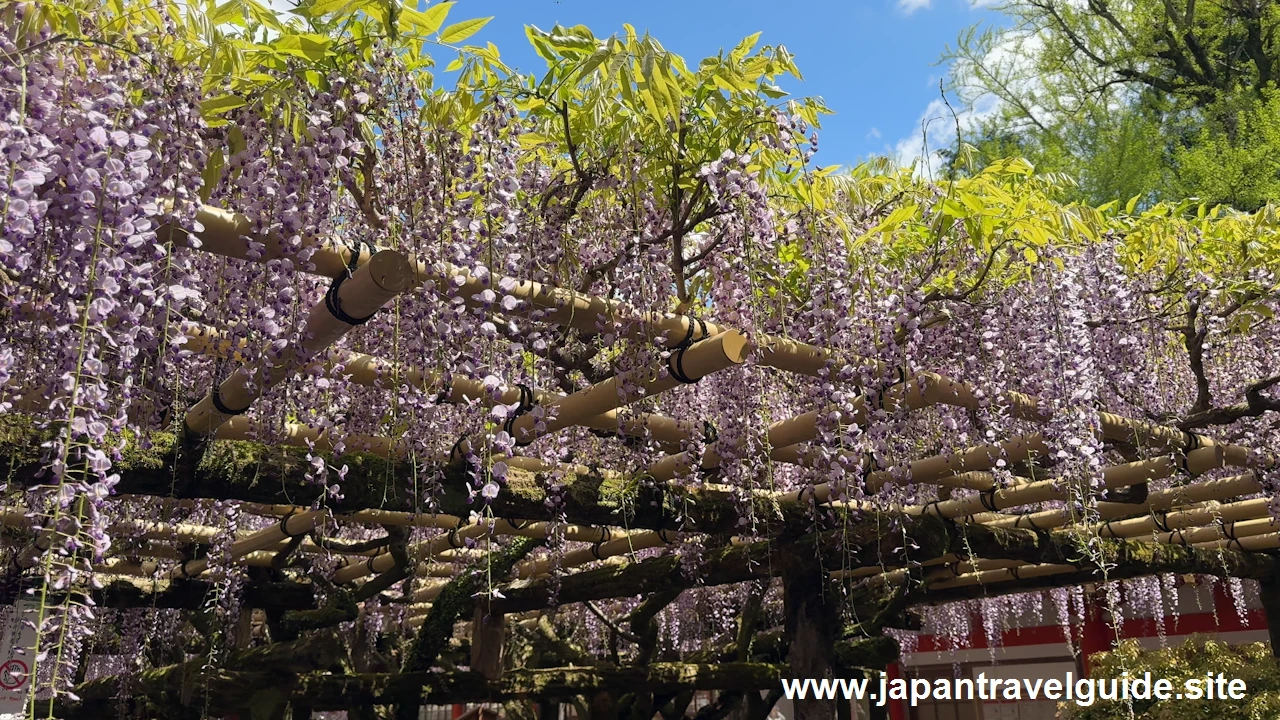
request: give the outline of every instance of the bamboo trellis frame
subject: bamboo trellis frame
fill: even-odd
[[[970,495],[893,508],[836,499],[829,483],[787,492],[754,491],[750,499],[781,505],[817,505],[856,510],[883,510],[997,528],[1070,529],[1092,535],[1160,544],[1259,551],[1280,548],[1269,498],[1231,500],[1265,491],[1254,472],[1202,480],[1200,476],[1228,467],[1249,468],[1250,449],[1173,428],[1099,411],[1097,436],[1105,442],[1132,445],[1156,456],[1102,469],[1100,487],[1070,487],[1059,479],[1032,477],[1001,487],[993,471],[998,464],[1035,463],[1050,453],[1042,434],[1032,431],[987,444],[917,459],[907,467],[912,483],[973,491]],[[269,388],[310,363],[342,368],[350,383],[387,389],[390,380],[437,393],[440,402],[517,405],[531,402],[547,411],[539,420],[524,406],[509,428],[521,444],[575,426],[655,439],[671,452],[648,467],[646,475],[661,488],[694,468],[716,469],[731,448],[713,441],[699,458],[675,450],[703,427],[696,419],[618,412],[638,399],[671,390],[683,381],[661,367],[630,372],[568,395],[506,385],[493,388],[471,378],[451,378],[447,387],[430,371],[331,346],[352,327],[321,302],[309,316],[305,342],[258,371],[242,367],[208,395],[188,411],[184,424],[191,433],[219,440],[261,437],[253,422],[214,406],[245,410]],[[285,550],[340,556],[344,564],[332,575],[335,583],[356,583],[396,568],[396,556],[384,548],[361,554],[333,553],[304,537],[331,519],[341,524],[435,528],[443,532],[404,548],[419,586],[409,595],[407,626],[416,624],[458,571],[446,561],[484,558],[489,551],[467,547],[501,536],[556,537],[586,546],[569,547],[562,556],[520,562],[512,575],[522,579],[543,577],[557,567],[571,570],[619,562],[638,551],[668,546],[686,537],[685,533],[501,518],[472,520],[452,515],[369,510],[333,515],[321,509],[246,505],[248,511],[280,520],[266,529],[236,537],[227,554],[240,564],[270,567]],[[838,358],[824,348],[766,334],[749,339],[734,329],[682,315],[641,313],[618,302],[520,280],[509,293],[541,313],[540,320],[596,334],[601,328],[682,347],[680,370],[688,382],[740,365],[754,353],[758,363],[787,372],[816,377],[830,361],[846,362],[884,379],[882,388],[866,392],[855,403],[847,423],[865,426],[873,411],[914,412],[942,405],[972,411],[981,404],[972,388],[937,373],[894,367],[870,358]],[[363,318],[422,283],[461,280],[457,293],[467,305],[486,285],[462,269],[446,265],[428,266],[390,251],[353,250],[332,239],[307,238],[315,273],[329,277],[349,275],[336,292],[346,315]],[[118,522],[114,528],[132,541],[94,567],[98,573],[172,580],[194,578],[208,570],[209,558],[187,559],[164,542],[212,543],[221,531],[200,525]],[[919,561],[925,590],[938,590],[1079,572],[1071,565],[945,554]],[[252,257],[242,236],[251,225],[245,217],[206,206],[200,213],[202,251],[259,262],[283,255],[281,246],[266,237],[266,252]],[[818,438],[818,409],[772,423],[763,434],[770,461],[812,466],[821,453],[808,446]],[[1183,476],[1193,482],[1150,492],[1142,503],[1098,502],[1088,524],[1070,510],[1004,511],[1167,479]],[[190,349],[214,357],[235,359],[241,350],[213,327],[189,323],[183,327]],[[35,539],[18,553],[20,563],[46,548],[52,533],[33,516],[13,508],[0,508],[0,524],[34,533]],[[1008,391],[994,400],[1024,424],[1042,425],[1049,418],[1035,397]],[[389,458],[410,455],[400,438],[345,436],[346,445]],[[281,429],[281,443],[332,449],[330,432],[293,423]],[[851,580],[898,583],[912,574],[907,568],[868,566],[830,573]],[[841,458],[863,473],[869,493],[896,481],[894,474],[862,457]],[[589,469],[516,456],[501,460],[524,471],[585,473]],[[23,401],[35,408],[44,389],[31,390]]]

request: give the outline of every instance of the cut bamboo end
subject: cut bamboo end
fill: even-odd
[[[324,301],[313,307],[306,326],[303,347],[309,354],[318,352],[330,346],[349,331],[356,324],[371,316],[401,293],[408,291],[415,285],[412,268],[406,258],[397,251],[384,250],[377,253],[366,263],[357,268],[339,285],[336,294],[331,291]]]
[[[669,374],[663,377],[646,370],[633,373],[626,377],[613,377],[584,390],[559,399],[548,406],[551,416],[542,420],[544,430],[535,430],[539,421],[531,414],[522,415],[511,423],[510,432],[518,442],[526,443],[564,428],[580,425],[589,419],[615,410],[622,405],[669,390],[681,384],[681,380]],[[730,331],[708,339],[695,343],[675,357],[673,367],[687,380],[694,381],[713,373],[744,362],[749,352],[747,338],[739,333]]]
[[[326,517],[327,513],[323,511],[308,511],[299,514],[285,517],[276,525],[263,530],[232,544],[228,554],[232,560],[241,558],[251,553],[276,545],[289,539],[307,534]],[[173,579],[190,578],[198,576],[208,569],[208,558],[203,558],[185,562],[170,572],[168,578]]]
[[[332,240],[319,239],[313,236],[304,236],[301,246],[287,251],[275,234],[260,238],[252,234],[252,222],[247,216],[205,204],[197,212],[196,221],[203,229],[191,233],[168,224],[161,226],[156,233],[162,241],[172,240],[176,246],[193,247],[189,235],[194,235],[199,244],[199,250],[223,256],[262,263],[291,256],[301,250],[314,249],[310,262],[314,273],[333,278],[345,272],[350,265],[359,265],[367,262],[372,253],[364,248],[352,262],[351,251],[345,244]],[[250,239],[260,242],[263,247],[257,252],[251,251]]]
[[[306,355],[316,353],[332,345],[359,323],[371,316],[397,295],[413,287],[413,273],[408,261],[398,252],[387,250],[378,253],[357,269],[322,302],[313,307],[307,321],[302,348]],[[199,437],[210,437],[224,424],[245,411],[271,386],[294,374],[299,357],[296,348],[286,350],[284,355],[256,379],[244,368],[239,369],[193,406],[186,414],[185,422],[188,432]]]

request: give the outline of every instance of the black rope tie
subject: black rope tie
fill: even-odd
[[[703,427],[703,441],[705,445],[711,445],[719,440],[718,430],[714,424],[708,420],[704,420]]]
[[[1224,537],[1231,541],[1236,541],[1237,539],[1234,533],[1234,524],[1226,522],[1219,517],[1218,522],[1220,530]]]
[[[803,503],[805,494],[807,491],[810,496],[810,500],[816,502],[816,487],[812,485],[807,485],[800,490],[797,499],[797,503]]]
[[[710,336],[705,321],[698,318],[690,318],[688,331],[685,337],[673,350],[667,363],[671,377],[681,384],[692,384],[697,382],[702,378],[691,378],[684,371],[682,363],[685,351],[695,343]],[[700,330],[700,336],[695,340],[695,326]]]
[[[358,265],[364,247],[371,247],[362,241],[358,241],[351,249],[351,255],[346,269],[334,278],[324,297],[325,307],[334,318],[348,325],[357,326],[366,323],[376,315],[377,311],[365,318],[355,318],[347,314],[342,308],[339,294],[339,290],[343,282],[352,276]]]
[[[452,393],[452,380],[446,381],[442,379],[442,385],[434,400],[434,404],[439,405],[448,403],[450,397]]]
[[[666,534],[666,529],[660,529],[656,531],[660,540],[665,544],[669,545],[675,543]]]
[[[991,490],[978,493],[981,505],[989,511],[994,513],[999,511],[995,501],[995,490]]]
[[[1171,533],[1170,541],[1172,541],[1176,536],[1178,543],[1169,543],[1174,544],[1187,545],[1187,544],[1183,528],[1178,528]]]
[[[611,537],[611,533],[608,528],[604,527],[600,527],[600,537],[596,543],[598,545],[608,541]]]
[[[378,556],[376,555],[368,559],[363,563],[365,567],[369,574],[378,574],[373,564]]]
[[[524,446],[530,444],[531,441],[522,441],[515,438],[515,434],[514,425],[519,418],[531,411],[534,407],[534,393],[526,384],[516,384],[520,392],[516,410],[506,419],[503,428],[516,442],[517,446]]]
[[[1168,533],[1173,531],[1167,526],[1167,513],[1154,513],[1153,511],[1152,518],[1157,529],[1161,532]]]
[[[1039,532],[1043,530],[1035,521],[1033,517],[1029,514],[1025,515],[1020,515],[1015,522],[1015,528],[1019,528],[1024,519],[1028,528],[1034,531]]]
[[[1020,573],[1019,575],[1019,570],[1016,566],[1012,568],[1007,568],[1008,572],[1014,580],[1021,580]]]
[[[904,366],[899,366],[896,368],[897,376],[897,380],[875,393],[871,394],[870,401],[871,409],[878,410],[885,408],[885,396],[888,391],[897,386],[907,382],[907,372]]]
[[[295,511],[292,510],[282,518],[279,524],[279,528],[282,534],[290,540],[307,535],[309,530],[295,533],[288,530],[287,525],[288,521],[295,515]]]
[[[940,507],[942,500],[935,500],[924,505],[922,509],[922,515],[929,515],[931,511],[935,515],[941,517]]]
[[[462,520],[460,519],[459,524],[450,530],[448,534],[448,541],[451,547],[457,549],[461,549],[466,544],[459,540],[458,535],[458,530],[462,524]]]
[[[230,417],[240,415],[246,412],[250,408],[232,409],[225,405],[221,397],[220,390],[221,381],[214,383],[210,396],[211,402],[216,412],[221,415]]]
[[[1112,527],[1112,520],[1107,520],[1103,526],[1103,530],[1107,533],[1109,537],[1114,538],[1118,537],[1115,533]]]
[[[592,545],[591,549],[591,553],[593,557],[597,560],[603,560],[603,558],[600,551],[601,547],[601,543],[597,543]]]
[[[462,444],[468,440],[464,434],[454,443],[450,450],[449,455],[450,462],[454,463],[462,458]]]
[[[531,521],[527,519],[521,520],[508,520],[507,522],[516,530],[522,530],[530,526]]]
[[[1185,436],[1184,448],[1184,452],[1188,453],[1202,446],[1202,437],[1192,432],[1183,431]]]

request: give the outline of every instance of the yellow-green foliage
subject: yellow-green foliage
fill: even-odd
[[[1191,290],[1236,299],[1244,308],[1231,321],[1248,325],[1270,311],[1252,301],[1276,293],[1280,264],[1280,218],[1272,205],[1250,213],[1195,202],[1161,203],[1141,210],[1138,197],[1124,204],[1113,202],[1097,207],[1059,200],[1070,181],[1060,175],[1039,172],[1023,159],[1005,159],[958,179],[937,184],[924,181],[910,171],[872,164],[834,175],[811,174],[794,180],[788,210],[845,239],[853,268],[868,262],[911,268],[926,293],[963,294],[977,286],[998,287],[1030,277],[1042,263],[1054,261],[1092,243],[1117,241],[1120,265],[1127,274],[1144,277],[1150,287],[1159,288],[1156,299],[1176,307]],[[796,270],[788,275],[794,294],[804,295],[808,259],[795,244],[781,246],[781,260]],[[849,222],[869,208],[875,210],[863,227]]]
[[[1113,651],[1093,656],[1093,678],[1120,678],[1126,670],[1131,678],[1151,672],[1152,679],[1168,679],[1178,692],[1187,680],[1221,673],[1226,679],[1243,679],[1248,687],[1244,700],[1200,699],[1134,700],[1131,708],[1121,701],[1104,701],[1087,708],[1063,707],[1071,720],[1251,720],[1275,720],[1280,717],[1280,665],[1272,656],[1269,644],[1259,643],[1233,647],[1221,642],[1194,637],[1183,644],[1159,651],[1146,651],[1134,640],[1125,640]]]

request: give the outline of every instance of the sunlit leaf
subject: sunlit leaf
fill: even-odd
[[[439,41],[446,44],[456,44],[464,41],[479,32],[493,17],[479,18],[462,21],[449,26],[440,32]]]
[[[243,106],[247,104],[247,100],[241,97],[234,95],[228,94],[201,101],[201,110],[204,115],[208,116],[227,112]]]

